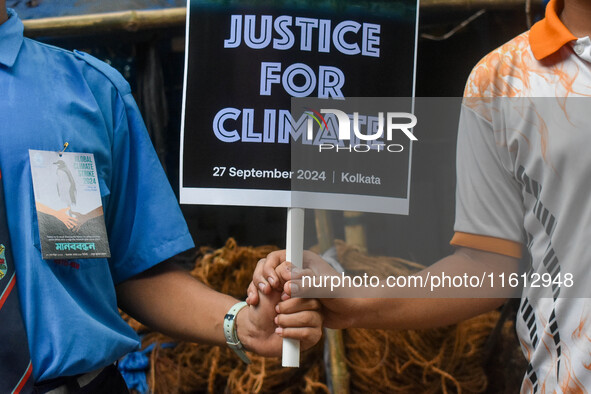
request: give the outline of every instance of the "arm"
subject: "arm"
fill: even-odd
[[[120,284],[116,288],[119,305],[124,311],[143,323],[170,336],[190,341],[220,345],[226,345],[223,333],[223,322],[225,314],[238,300],[227,295],[216,292],[190,276],[187,272],[169,262],[165,262]],[[269,295],[261,296],[260,306],[244,308],[238,315],[236,323],[238,336],[246,349],[265,356],[278,356],[281,352],[282,336],[302,340],[304,349],[313,346],[321,337],[321,318],[317,311],[318,305],[311,300],[295,304],[287,305],[281,315],[281,326],[277,331],[274,320],[276,316],[275,308],[281,294],[269,291]]]
[[[503,304],[506,300],[501,293],[495,298],[415,298],[357,299],[353,304],[356,309],[350,324],[355,327],[380,328],[415,329],[429,328],[453,324],[496,308]],[[465,274],[480,276],[484,272],[497,274],[501,272],[510,273],[517,272],[519,263],[518,259],[497,254],[465,248],[458,248],[454,254],[448,256],[421,272],[435,274],[443,272],[452,275],[461,275]]]
[[[5,5],[5,0],[0,3],[0,24],[4,23],[8,18],[8,17]]]
[[[385,288],[380,296],[386,296],[391,298],[328,298],[320,299],[326,326],[336,328],[358,327],[396,329],[418,329],[452,324],[496,308],[506,301],[507,293],[495,294],[493,298],[432,298],[425,294],[426,298],[395,298],[405,295],[406,290],[397,288]],[[441,260],[416,275],[426,276],[428,272],[432,276],[444,272],[449,275],[474,275],[481,276],[484,272],[498,274],[502,272],[509,274],[518,271],[519,260],[515,258],[493,253],[466,248],[458,248],[455,253]],[[282,251],[271,254],[257,266],[253,280],[264,294],[283,286],[286,294],[290,294],[292,277],[289,263],[283,263],[285,256]],[[258,295],[252,282],[249,291],[248,303],[255,305],[258,301]],[[321,258],[306,254],[309,265],[319,267]],[[484,287],[481,291],[497,290]]]

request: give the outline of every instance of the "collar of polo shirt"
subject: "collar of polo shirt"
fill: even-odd
[[[563,0],[551,0],[546,8],[545,18],[535,24],[531,29],[529,35],[530,46],[534,55],[537,60],[541,60],[553,54],[566,44],[577,39],[564,25],[561,21],[558,16],[563,7]]]

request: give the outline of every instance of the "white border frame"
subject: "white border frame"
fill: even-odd
[[[410,143],[407,197],[401,198],[316,192],[285,191],[254,189],[203,188],[183,187],[183,169],[184,147],[185,119],[188,73],[190,16],[191,0],[187,0],[184,71],[179,162],[179,192],[181,204],[225,205],[232,206],[289,207],[316,209],[352,211],[406,215],[409,215],[412,161],[412,140]],[[414,56],[413,64],[412,101],[411,111],[414,115],[418,50],[418,41],[420,0],[417,0],[416,12]]]

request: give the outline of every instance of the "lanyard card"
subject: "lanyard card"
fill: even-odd
[[[42,255],[43,259],[109,258],[110,253],[94,156],[90,153],[81,153],[29,150],[29,154],[37,214]]]

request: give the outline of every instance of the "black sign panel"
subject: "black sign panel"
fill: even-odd
[[[291,115],[291,97],[302,97],[339,99],[345,97],[412,97],[416,39],[415,35],[417,4],[409,1],[375,2],[345,1],[330,5],[320,2],[311,2],[305,8],[293,2],[241,2],[239,6],[191,0],[189,7],[184,112],[181,148],[181,202],[200,204],[291,206],[292,180],[298,169],[292,168],[290,138],[295,120]]]

